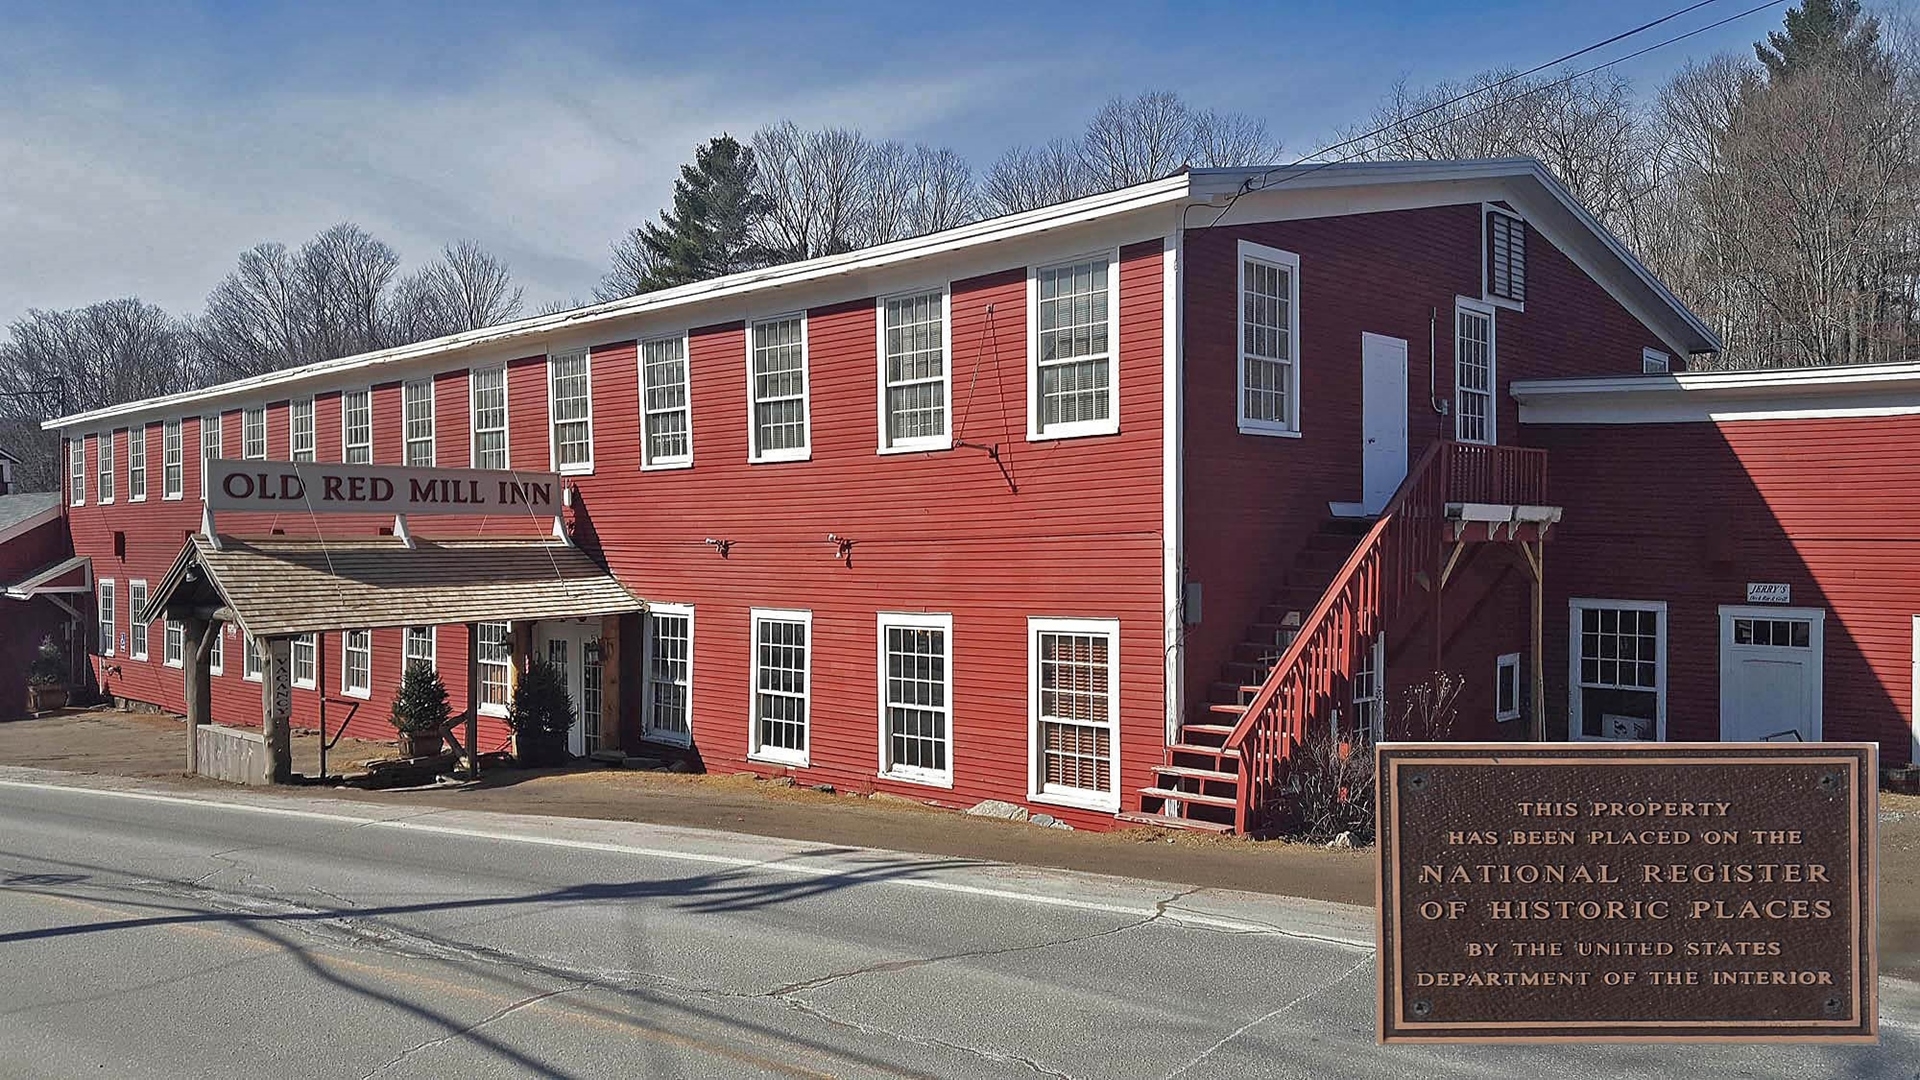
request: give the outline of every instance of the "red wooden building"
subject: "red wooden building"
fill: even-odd
[[[482,746],[504,745],[503,702],[515,670],[533,653],[565,661],[581,714],[576,750],[688,746],[709,768],[748,769],[957,805],[998,797],[1092,828],[1125,817],[1257,829],[1299,741],[1324,724],[1361,732],[1390,728],[1400,691],[1439,669],[1465,677],[1455,736],[1557,737],[1567,716],[1568,626],[1596,596],[1657,597],[1651,584],[1600,577],[1610,539],[1594,508],[1626,504],[1648,529],[1665,528],[1660,490],[1616,487],[1651,470],[1609,470],[1613,459],[1675,462],[1662,433],[1602,461],[1590,450],[1638,429],[1535,421],[1579,381],[1660,386],[1717,340],[1534,162],[1492,161],[1185,172],[1160,181],[931,235],[60,419],[70,452],[66,520],[98,583],[96,667],[112,695],[182,708],[181,633],[137,620],[201,522],[201,475],[209,457],[554,471],[570,483],[569,538],[647,606],[644,614],[480,625]],[[359,735],[377,737],[405,657],[434,660],[458,703],[466,700],[467,628],[326,632],[294,651],[296,721],[311,725],[325,696]],[[315,517],[296,508],[279,514],[221,515],[216,530],[235,543],[286,547],[303,538],[375,543],[392,518]],[[244,625],[227,625],[213,685],[214,717],[241,724],[260,714]],[[547,521],[508,515],[413,522],[415,541],[542,537]],[[1904,696],[1826,730],[1881,739],[1890,760],[1905,757]],[[1689,711],[1713,706],[1693,657],[1653,673]],[[1586,713],[1627,717],[1638,699],[1620,689]],[[1711,732],[1704,712],[1674,733]],[[1714,504],[1743,523],[1752,505]],[[1819,589],[1793,578],[1796,604]]]

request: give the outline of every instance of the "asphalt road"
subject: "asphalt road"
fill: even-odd
[[[1168,1077],[1900,1077],[1920,1076],[1920,988],[1884,982],[1886,1030],[1880,1047],[1375,1047],[1369,912],[1304,901],[650,826],[362,805],[224,791],[182,797],[122,781],[66,779],[0,768],[0,1075],[116,1077],[745,1077],[749,1076]]]

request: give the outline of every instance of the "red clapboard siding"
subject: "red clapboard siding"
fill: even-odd
[[[1569,675],[1568,602],[1571,597],[1658,601],[1668,603],[1668,736],[1676,741],[1719,738],[1719,605],[1744,605],[1747,581],[1784,582],[1792,587],[1793,606],[1825,609],[1824,734],[1827,739],[1877,741],[1887,765],[1911,760],[1914,644],[1910,617],[1920,612],[1920,540],[1891,524],[1920,518],[1920,468],[1898,450],[1920,440],[1920,417],[1903,416],[1672,424],[1529,426],[1528,439],[1553,451],[1551,486],[1566,515],[1548,546],[1547,675],[1549,711],[1565,722]]]

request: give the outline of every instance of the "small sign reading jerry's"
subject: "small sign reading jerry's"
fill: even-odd
[[[1765,1040],[1872,1041],[1876,1038],[1873,838],[1876,825],[1876,747],[1872,744],[1557,744],[1384,744],[1378,749],[1380,1041]]]

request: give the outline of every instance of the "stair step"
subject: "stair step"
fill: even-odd
[[[1238,777],[1237,773],[1183,766],[1162,764],[1154,767],[1153,771],[1160,776],[1169,776],[1209,782],[1237,783]]]
[[[1231,734],[1234,729],[1234,725],[1225,725],[1205,723],[1189,723],[1182,726],[1182,731],[1186,734],[1197,734],[1218,736],[1223,738]]]
[[[1245,706],[1238,704],[1210,704],[1207,711],[1212,714],[1229,715],[1237,718],[1245,713]],[[1188,725],[1191,731],[1192,725]]]
[[[1127,824],[1140,825],[1179,830],[1209,832],[1223,835],[1232,833],[1234,827],[1222,823],[1134,811],[1124,811],[1115,815],[1115,820]]]
[[[1210,687],[1209,700],[1214,703],[1242,703],[1262,688],[1258,683],[1213,682]]]
[[[1154,786],[1140,789],[1140,793],[1143,797],[1178,800],[1184,803],[1232,808],[1237,807],[1237,800],[1229,797],[1208,795]]]
[[[1180,742],[1168,744],[1167,749],[1170,753],[1188,754],[1236,759],[1240,757],[1239,750],[1222,746],[1212,746]]]

